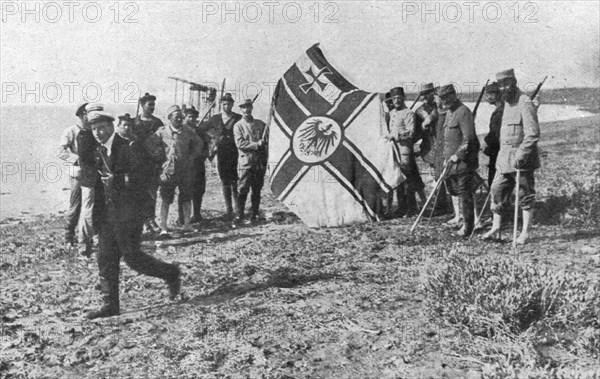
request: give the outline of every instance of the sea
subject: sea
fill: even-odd
[[[8,223],[50,214],[62,214],[68,208],[70,188],[68,168],[57,156],[59,151],[59,141],[62,131],[67,127],[76,123],[77,119],[74,114],[76,105],[3,105],[0,110],[0,223]],[[590,116],[594,114],[579,109],[576,105],[542,104],[538,112],[539,122],[557,121]],[[493,106],[482,103],[478,111],[476,122],[476,128],[479,135],[487,133],[488,125]],[[107,111],[115,115],[127,113],[135,114],[135,106],[117,105],[105,107]],[[264,121],[268,112],[268,104],[260,104],[256,105],[254,115]],[[155,115],[165,121],[164,110],[158,107]],[[464,103],[472,109],[474,103]]]

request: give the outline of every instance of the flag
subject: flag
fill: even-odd
[[[273,164],[270,174],[270,186],[274,195],[311,227],[329,226],[340,226],[360,222],[379,220],[382,209],[382,199],[404,180],[397,160],[393,157],[395,145],[382,137],[387,130],[384,114],[384,104],[380,95],[360,90],[343,77],[325,58],[320,48],[316,44],[307,50],[279,81],[274,94],[270,117],[269,134],[269,161]]]

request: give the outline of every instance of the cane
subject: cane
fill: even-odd
[[[475,225],[477,225],[481,219],[485,210],[486,207],[491,198],[492,194],[491,187],[485,186],[488,187],[488,194],[481,210],[478,217],[477,217],[475,221]],[[468,238],[471,239],[475,232],[475,227]],[[496,178],[498,174],[498,171],[496,171],[494,178],[492,181],[493,182]],[[483,184],[485,185],[485,181]]]
[[[452,163],[452,162],[447,161],[444,166],[444,168],[434,189],[429,195],[427,200],[410,230],[410,233],[413,233],[420,221],[427,207],[439,189],[444,180],[447,171]]]
[[[515,189],[516,187],[515,202],[514,222],[513,233],[513,246],[516,246],[517,235],[518,227],[518,223],[519,195],[520,173],[521,169],[517,169],[516,174],[516,184]]]

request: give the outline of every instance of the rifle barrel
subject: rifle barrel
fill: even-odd
[[[472,113],[474,114],[472,115],[476,115],[478,108],[485,92],[485,88],[486,88],[489,82],[489,79],[488,79],[482,89],[480,93],[476,104]]]
[[[533,93],[532,92],[531,98],[532,100],[536,97],[540,90],[542,86],[546,80],[548,76],[545,76],[545,77],[538,85]]]

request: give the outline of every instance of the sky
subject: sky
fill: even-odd
[[[281,76],[307,48],[318,42],[329,62],[358,87],[372,92],[383,92],[401,84],[407,88],[427,82],[445,84],[451,82],[467,87],[494,78],[496,72],[513,67],[520,83],[534,83],[549,75],[545,88],[600,86],[600,2],[595,1],[459,1],[455,2],[417,1],[273,1],[269,2],[201,1],[72,1],[42,2],[2,1],[2,21],[0,25],[0,70],[2,86],[2,105],[31,104],[75,104],[85,99],[117,104],[134,103],[140,93],[149,92],[159,95],[159,101],[173,102],[174,83],[168,76],[181,77],[194,82],[219,84],[226,77],[226,89],[237,99],[251,97],[262,89],[259,102],[268,103],[270,91]]]

